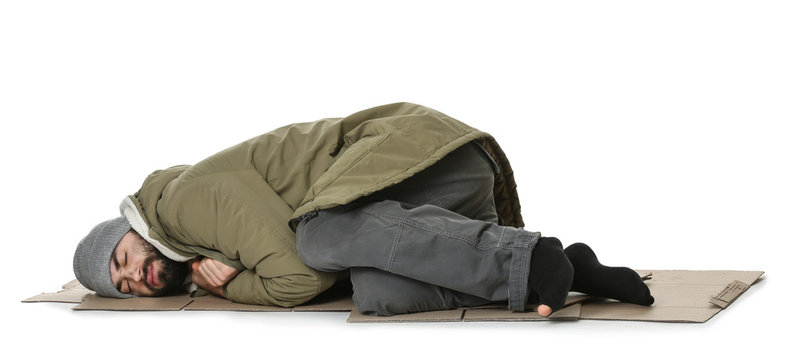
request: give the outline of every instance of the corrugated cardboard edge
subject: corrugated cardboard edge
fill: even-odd
[[[286,307],[244,304],[232,302],[232,301],[212,295],[193,298],[192,302],[182,309],[188,311],[236,311],[259,312],[345,312],[351,311],[353,303],[350,297],[325,301],[318,301],[295,307]]]
[[[426,312],[398,315],[388,317],[365,315],[360,312],[354,306],[347,320],[350,323],[390,323],[394,322],[398,323],[415,322],[460,322],[463,316],[464,310],[460,309],[437,311]]]
[[[238,303],[213,295],[207,295],[191,298],[191,302],[184,307],[183,310],[188,311],[231,311],[254,312],[292,312],[291,308],[275,306],[254,305]]]
[[[575,320],[579,319],[582,301],[596,298],[584,294],[572,293],[566,301],[565,307],[546,318],[539,315],[536,311],[516,312],[507,309],[506,304],[490,304],[477,307],[438,311],[425,312],[384,317],[362,314],[354,307],[347,321],[352,323],[399,322],[451,322],[466,321],[470,322],[481,321],[540,321],[563,320]]]
[[[74,303],[80,303],[83,301],[83,297],[88,294],[93,294],[94,292],[84,287],[75,279],[63,285],[61,290],[55,293],[43,293],[21,301],[24,303],[37,302],[51,302]]]
[[[524,312],[515,312],[505,309],[468,309],[463,313],[463,322],[486,321],[550,321],[565,320],[567,321],[578,320],[580,317],[582,305],[578,303],[566,306],[547,317],[542,317],[536,311]]]
[[[665,322],[694,323],[702,323],[708,320],[722,309],[711,306],[710,308],[686,307],[666,307],[644,306],[632,304],[616,302],[585,303],[581,310],[580,319],[589,320],[608,320],[619,321],[623,320],[632,321]]]
[[[722,307],[712,305],[707,299],[719,295],[729,300],[728,305],[747,289],[742,286],[728,286],[736,281],[745,285],[752,284],[765,273],[761,271],[673,270],[657,270],[652,272],[652,278],[646,282],[656,300],[652,306],[642,306],[611,301],[583,303],[580,319],[599,320],[627,320],[638,321],[671,322],[704,323],[721,311]],[[647,271],[636,271],[642,274]]]
[[[505,304],[494,306],[486,305],[478,307],[467,308],[463,316],[463,321],[467,322],[478,321],[537,321],[560,320],[578,320],[580,315],[581,307],[581,303],[591,300],[600,299],[584,294],[571,292],[568,296],[562,309],[545,318],[539,315],[535,310],[536,306],[528,304],[526,312],[514,312],[508,309]]]
[[[77,287],[86,288],[76,279],[74,279],[69,282],[63,285],[62,288],[65,289],[69,289]]]
[[[640,275],[648,273],[652,273],[650,279],[646,283],[694,284],[721,285],[723,286],[735,280],[738,280],[748,284],[752,284],[765,273],[761,271],[725,270],[636,270]]]
[[[720,292],[714,296],[709,299],[709,302],[713,304],[722,308],[727,308],[731,304],[742,294],[749,289],[750,285],[737,280],[735,280],[729,284]]]
[[[82,303],[72,308],[74,310],[102,310],[125,311],[179,311],[192,302],[192,299],[187,294],[175,296],[159,297],[138,297],[126,299],[119,299],[102,297],[95,294],[90,294],[85,296]]]

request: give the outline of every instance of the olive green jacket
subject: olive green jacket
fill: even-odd
[[[432,109],[410,103],[397,103],[368,109],[343,118],[332,118],[286,126],[256,137],[220,152],[192,166],[176,166],[150,174],[138,192],[124,199],[120,209],[135,229],[165,255],[177,261],[185,261],[197,255],[206,256],[243,270],[223,288],[227,298],[241,303],[290,306],[302,304],[333,285],[338,275],[313,270],[304,265],[297,255],[293,228],[297,218],[307,212],[345,204],[402,181],[434,163],[455,149],[472,140],[478,140],[495,160],[500,168],[495,187],[497,210],[506,225],[523,226],[512,171],[505,155],[492,137]]]

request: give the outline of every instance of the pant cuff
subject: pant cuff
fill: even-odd
[[[509,279],[509,289],[508,308],[514,311],[525,311],[528,294],[528,281],[533,249],[541,235],[539,232],[530,232],[518,228],[513,245]]]

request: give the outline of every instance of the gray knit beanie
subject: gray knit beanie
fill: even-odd
[[[94,227],[89,233],[78,245],[74,255],[73,266],[76,277],[82,285],[102,296],[118,298],[128,298],[135,295],[120,293],[112,282],[110,272],[110,263],[112,254],[116,246],[124,235],[132,228],[129,222],[123,216],[100,223]]]

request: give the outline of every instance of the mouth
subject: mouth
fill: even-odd
[[[152,287],[159,287],[159,278],[157,275],[157,273],[153,263],[151,264],[150,264],[147,270],[147,277],[146,282]]]

